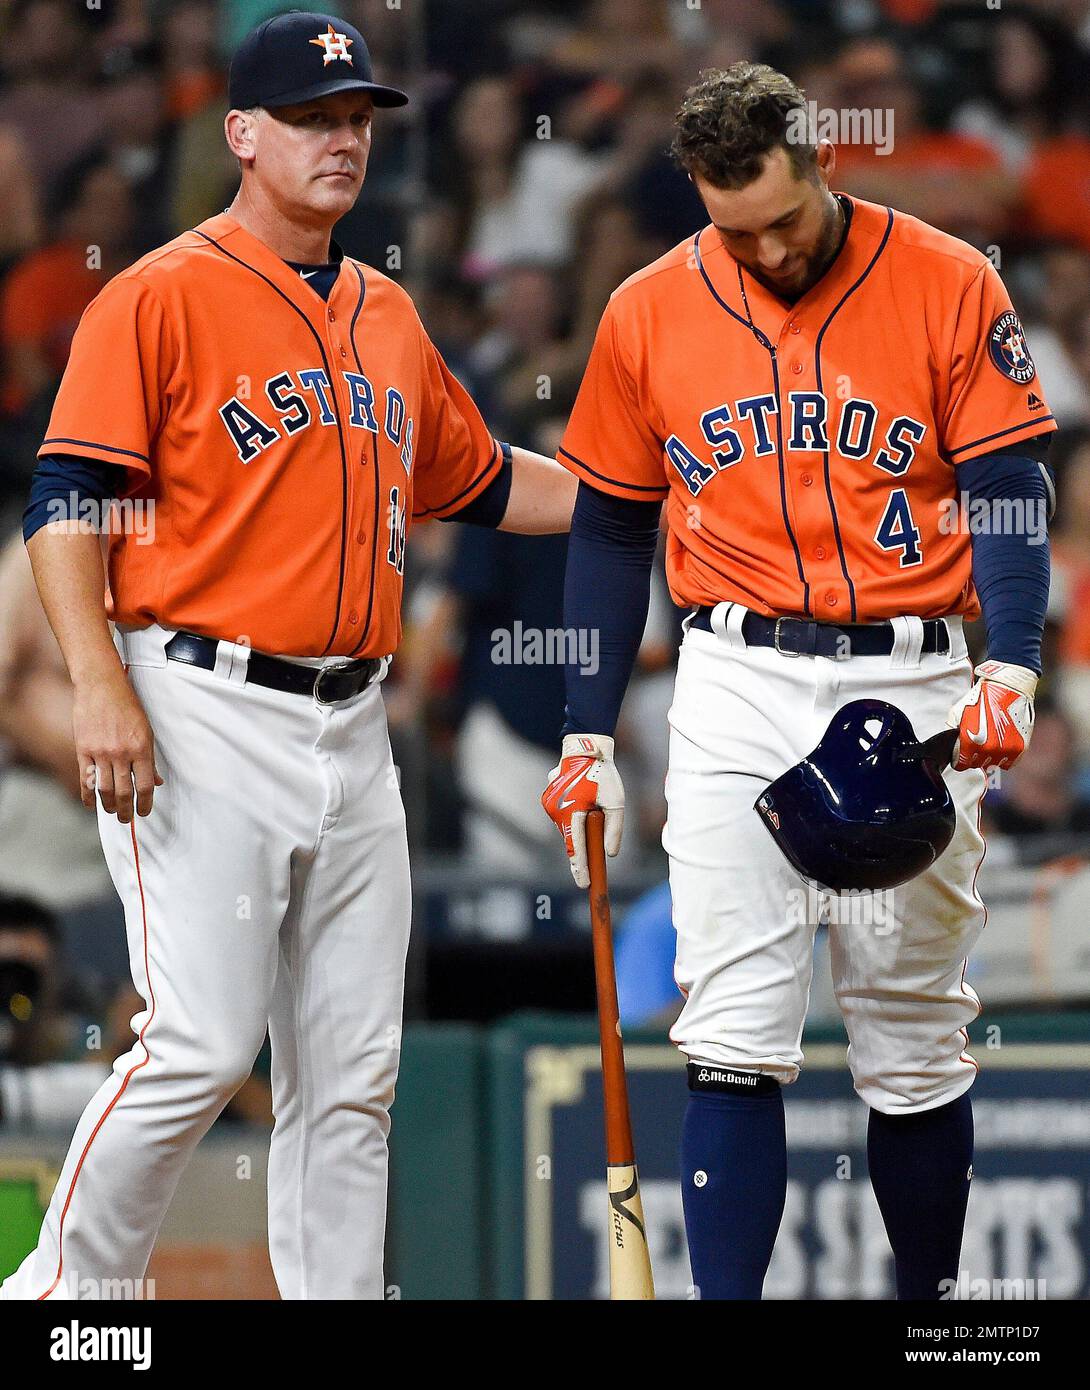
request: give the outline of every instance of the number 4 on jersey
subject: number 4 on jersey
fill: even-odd
[[[876,543],[886,551],[900,551],[899,566],[903,568],[921,564],[923,558],[920,543],[920,530],[914,522],[906,492],[898,488],[891,492],[885,511],[875,535]]]

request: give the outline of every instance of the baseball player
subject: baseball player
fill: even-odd
[[[641,631],[660,505],[667,502],[669,582],[676,602],[689,606],[672,707],[665,832],[677,939],[675,976],[686,1002],[670,1036],[688,1060],[689,1100],[682,1141],[682,1185],[694,1284],[704,1298],[759,1299],[786,1197],[783,1088],[798,1077],[815,927],[828,917],[835,988],[848,1032],[854,1088],[869,1108],[868,1168],[893,1249],[899,1298],[934,1299],[956,1277],[974,1142],[969,1094],[976,1072],[965,1032],[980,1003],[964,980],[965,960],[986,918],[974,882],[984,851],[977,820],[988,767],[1009,767],[1029,742],[1048,585],[1046,436],[1054,427],[1018,318],[992,264],[972,247],[896,211],[833,193],[834,147],[807,139],[800,89],[770,68],[744,63],[702,74],[678,112],[674,152],[704,201],[711,224],[621,285],[605,311],[560,456],[580,480],[568,557],[565,624],[599,630],[601,656],[596,674],[570,669],[563,756],[542,801],[562,832],[577,882],[586,884],[585,810],[604,808],[608,851],[617,852],[625,802],[611,737]],[[953,840],[932,868],[879,902],[844,903],[813,891],[791,867],[752,808],[766,786],[816,746],[836,709],[858,698],[884,699],[907,714],[920,739],[936,734],[951,716],[959,732],[948,783],[958,814]],[[989,660],[971,671],[962,624],[984,612]]]
[[[404,104],[405,94],[375,82],[362,34],[335,16],[295,11],[265,22],[244,40],[232,63],[226,139],[241,168],[241,189],[230,208],[139,261],[105,287],[83,316],[43,445],[24,526],[39,589],[74,683],[74,727],[85,801],[97,799],[103,851],[126,913],[133,978],[146,1006],[132,1021],[138,1038],[81,1118],[34,1251],[3,1287],[4,1298],[98,1297],[104,1279],[139,1281],[185,1162],[271,1037],[275,1123],[268,1170],[270,1255],[283,1298],[382,1298],[388,1119],[398,1061],[410,889],[405,822],[378,683],[398,642],[407,520],[454,518],[529,532],[567,529],[577,482],[554,461],[496,442],[429,340],[406,293],[384,276],[342,254],[330,232],[357,199],[367,166],[373,109]],[[114,530],[108,549],[109,608],[104,609],[99,538],[71,521],[49,526],[58,505],[115,497],[144,508],[145,525]]]

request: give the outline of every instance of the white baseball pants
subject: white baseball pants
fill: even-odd
[[[132,977],[147,1006],[132,1021],[138,1039],[88,1106],[78,1125],[35,1249],[3,1287],[4,1298],[93,1297],[101,1281],[141,1279],[181,1173],[195,1146],[248,1075],[269,1029],[275,1121],[267,1180],[271,1258],[281,1295],[289,1299],[381,1299],[389,1118],[399,1057],[404,970],[410,919],[409,867],[402,806],[378,681],[352,700],[335,706],[243,683],[247,649],[223,643],[215,672],[167,661],[163,648],[170,634],[156,627],[117,634],[119,648],[154,732],[161,776],[151,815],[128,827],[99,811],[107,865],[125,908]]]
[[[972,681],[960,620],[950,619],[951,653],[921,655],[922,625],[915,617],[894,620],[896,644],[891,656],[858,656],[843,660],[784,656],[769,648],[747,648],[741,634],[743,607],[722,603],[713,611],[714,632],[689,629],[682,644],[673,705],[664,846],[668,852],[677,946],[675,977],[687,1000],[670,1036],[688,1058],[766,1073],[788,1084],[796,1079],[802,1062],[801,1038],[809,991],[815,927],[828,920],[834,986],[849,1037],[849,1060],[856,1090],[867,1104],[885,1113],[919,1112],[945,1104],[969,1088],[977,1074],[964,1030],[979,1011],[979,1000],[964,980],[965,960],[986,920],[974,883],[985,850],[977,820],[986,780],[980,771],[944,774],[958,813],[953,841],[929,871],[890,893],[834,896],[816,892],[795,872],[751,807],[766,785],[815,748],[835,711],[855,698],[880,698],[904,710],[921,740],[944,728],[948,709]]]

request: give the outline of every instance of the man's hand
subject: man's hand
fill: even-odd
[[[154,788],[164,784],[155,767],[153,734],[146,716],[126,676],[120,671],[74,686],[73,728],[79,768],[81,800],[92,809],[96,790],[106,813],[116,814],[122,824],[133,821],[135,785],[135,813],[146,817],[152,809]]]
[[[951,765],[956,770],[997,768],[1010,768],[1029,745],[1034,723],[1034,698],[1038,677],[1033,671],[1020,666],[988,661],[974,668],[976,679],[967,694],[952,707],[948,716],[948,726],[960,731]]]
[[[587,812],[596,805],[604,811],[604,839],[606,854],[614,858],[619,851],[624,821],[624,789],[613,759],[614,743],[612,736],[569,734],[563,739],[561,763],[550,772],[550,781],[541,799],[543,807],[562,834],[575,883],[581,888],[589,887],[589,870],[587,861],[585,831]]]

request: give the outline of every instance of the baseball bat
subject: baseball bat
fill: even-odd
[[[619,1019],[604,839],[604,814],[599,808],[589,811],[585,825],[590,884],[589,891],[602,1065],[607,1169],[610,1300],[649,1300],[655,1297],[631,1127],[621,1029]]]

